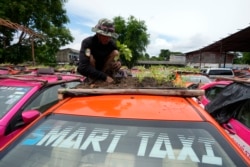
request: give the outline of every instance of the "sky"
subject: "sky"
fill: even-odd
[[[161,49],[167,49],[173,52],[180,52],[185,53],[197,50],[220,40],[245,28],[250,26],[250,0],[102,0],[104,1],[96,0],[68,0],[64,7],[70,20],[70,23],[66,25],[74,38],[75,41],[61,48],[70,48],[80,50],[81,42],[84,38],[96,34],[90,30],[97,24],[98,20],[102,18],[107,18],[111,20],[115,17],[119,16],[123,17],[125,21],[131,16],[133,16],[138,20],[144,21],[147,28],[147,33],[150,34],[150,44],[147,46],[146,51],[150,56],[158,56]]]

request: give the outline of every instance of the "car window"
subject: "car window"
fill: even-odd
[[[187,166],[246,166],[241,161],[238,155],[232,148],[210,124],[202,122],[193,123],[189,122],[183,123],[178,122],[130,120],[126,119],[110,119],[75,116],[61,116],[51,115],[45,119],[37,126],[31,130],[27,131],[25,136],[16,142],[12,143],[11,149],[7,149],[0,153],[0,166],[22,167],[33,166],[39,167],[50,166],[71,167],[100,166],[104,167],[115,166],[137,167],[168,166],[174,166],[178,165]]]
[[[244,125],[249,128],[250,128],[250,99],[248,100],[244,101],[246,102],[240,107],[237,117],[235,118],[242,123]]]
[[[211,70],[213,69],[209,70],[208,76],[209,75],[233,75],[232,71],[230,70]]]
[[[41,112],[45,112],[43,111],[47,109],[42,110],[42,107],[48,104],[58,101],[57,95],[57,91],[60,87],[60,85],[55,85],[51,87],[49,87],[46,89],[42,91],[41,92],[39,95],[34,98],[32,98],[31,103],[24,108],[24,111],[34,109],[39,110]]]
[[[207,69],[200,69],[200,72],[206,74]]]
[[[183,80],[187,82],[200,83],[208,83],[212,81],[208,78],[204,76],[199,76],[195,75],[197,76],[193,75],[195,76],[189,75],[185,75],[187,76],[183,75],[181,76],[182,80]]]
[[[38,96],[37,96],[30,101],[32,102],[28,104],[24,109],[24,111],[31,110],[31,109],[35,109],[41,112],[43,112],[45,111],[55,103],[58,102],[58,89],[61,88],[72,88],[79,84],[81,82],[70,82],[66,83],[63,83],[59,85],[54,85],[47,88],[41,91]]]
[[[31,88],[32,87],[24,87],[6,86],[0,86],[0,118],[2,118],[22,97],[26,95]]]
[[[65,83],[65,88],[73,88],[80,84],[82,82],[77,81],[75,82],[69,82]]]
[[[210,100],[211,101],[223,90],[226,85],[225,86],[223,85],[219,86],[219,85],[212,87],[206,90],[205,89],[205,94],[206,98]]]
[[[23,122],[22,115],[21,117],[21,112],[34,109],[39,111],[42,113],[58,102],[58,89],[61,88],[72,88],[79,84],[81,82],[79,81],[73,81],[75,82],[70,82],[54,85],[51,86],[43,89],[36,93],[35,95],[31,97],[26,105],[22,106],[21,110],[15,114],[9,123],[6,129],[5,134],[5,135],[9,134],[21,126],[24,125]]]

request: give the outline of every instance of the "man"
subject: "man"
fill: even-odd
[[[115,57],[119,57],[119,52],[116,45],[114,40],[113,39],[113,38],[117,39],[118,35],[115,31],[114,27],[113,22],[109,20],[104,18],[99,20],[97,25],[91,29],[94,33],[95,31],[97,33],[93,36],[88,37],[82,41],[79,58],[79,64],[77,70],[79,73],[85,76],[94,80],[100,80],[105,81],[109,83],[113,82],[112,74],[120,69],[121,65],[120,61],[115,61]]]

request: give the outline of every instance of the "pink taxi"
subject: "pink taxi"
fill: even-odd
[[[212,115],[218,123],[220,123],[235,141],[242,149],[249,158],[250,158],[250,116],[250,81],[240,81],[230,84],[226,87],[217,95],[215,99],[205,106],[206,111]]]
[[[57,97],[57,92],[59,88],[72,88],[82,82],[84,78],[81,76],[69,74],[69,75],[58,73],[54,73],[54,69],[50,68],[48,69],[38,69],[35,74],[23,75],[0,75],[0,148],[13,137],[18,134],[21,129],[34,120],[43,112],[54,104],[58,102]]]

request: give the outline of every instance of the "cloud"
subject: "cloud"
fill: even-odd
[[[250,12],[249,8],[250,4],[250,0],[187,0],[146,0],[128,0],[124,1],[110,0],[103,1],[95,0],[88,1],[76,0],[69,0],[65,6],[68,15],[71,21],[69,28],[75,39],[74,43],[64,46],[80,50],[80,44],[82,39],[93,34],[91,31],[91,27],[95,26],[99,19],[104,17],[112,19],[117,16],[120,16],[126,19],[130,16],[134,16],[136,19],[145,21],[150,37],[150,43],[147,48],[147,52],[151,55],[158,55],[161,49],[168,49],[171,51],[175,51],[186,52],[196,50],[208,45],[225,37],[249,26],[250,20]]]

